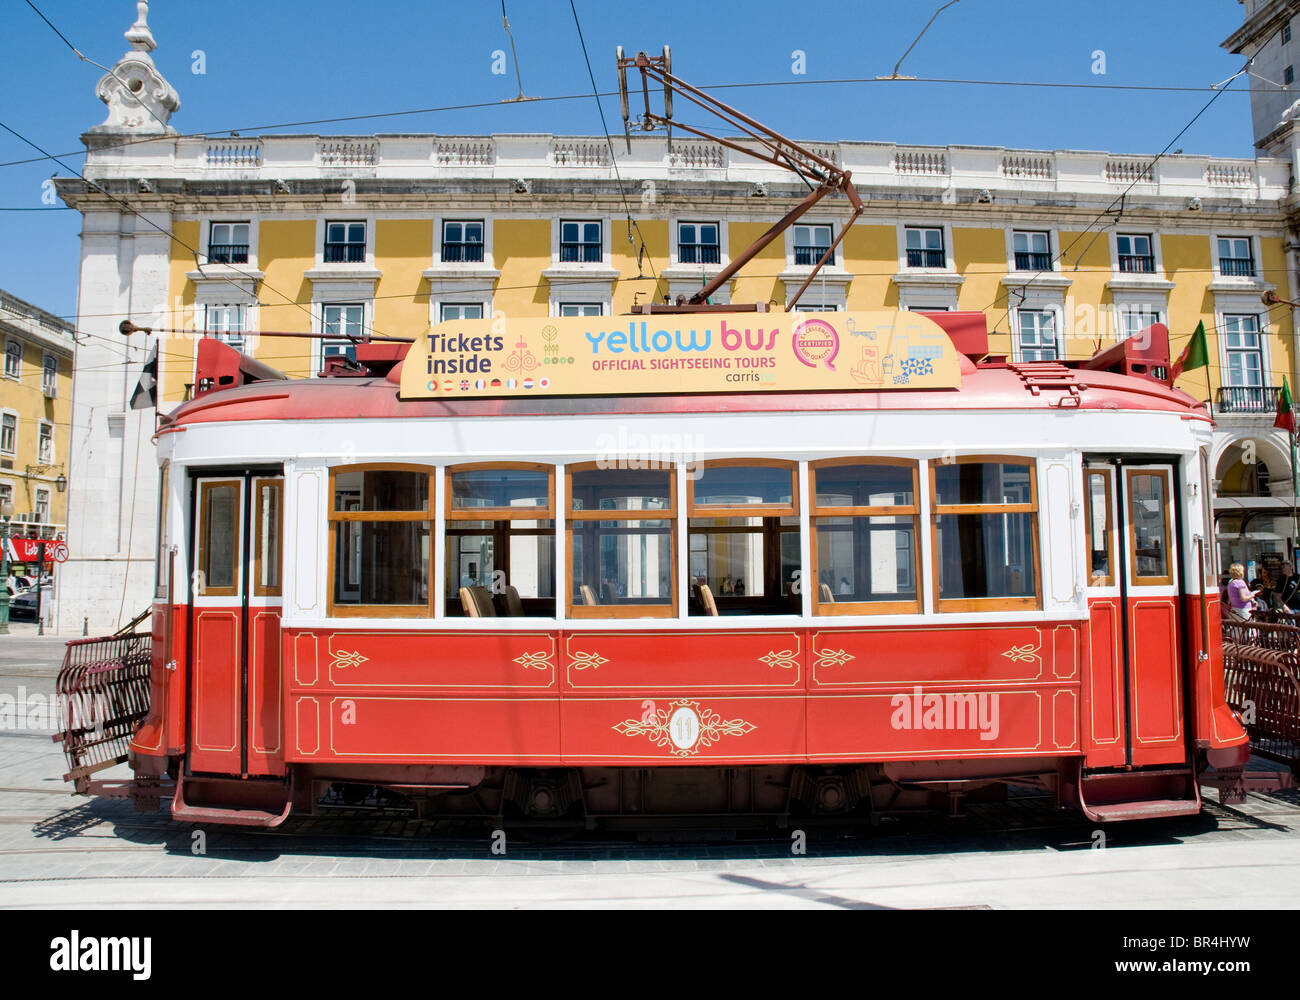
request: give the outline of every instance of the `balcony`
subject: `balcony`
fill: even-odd
[[[1052,269],[1053,259],[1051,253],[1031,252],[1019,252],[1015,252],[1015,266],[1017,271],[1048,271]]]
[[[907,249],[907,267],[912,268],[944,268],[946,264],[945,252],[941,250],[927,250]]]
[[[1220,275],[1227,277],[1255,277],[1255,264],[1252,258],[1230,258],[1220,257]]]
[[[1128,255],[1120,254],[1118,260],[1120,273],[1140,273],[1151,274],[1156,272],[1154,256],[1146,255]]]
[[[573,243],[560,243],[560,263],[600,263],[602,259],[602,248],[600,244]]]
[[[441,259],[444,263],[482,263],[484,258],[484,244],[480,243],[452,242],[442,242]]]
[[[1272,413],[1276,411],[1278,396],[1281,390],[1281,386],[1224,386],[1217,391],[1216,408],[1219,414]]]
[[[366,258],[366,248],[364,244],[348,243],[332,243],[328,242],[324,244],[323,263],[364,263]]]
[[[210,263],[241,264],[248,262],[249,244],[210,244],[207,257]]]
[[[813,266],[817,264],[822,255],[826,253],[828,246],[816,246],[794,245],[794,266]],[[827,266],[835,266],[835,260],[833,252],[826,262]]]
[[[700,244],[679,244],[679,263],[684,264],[720,264],[720,249],[718,245]]]

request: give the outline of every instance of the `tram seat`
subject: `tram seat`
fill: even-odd
[[[472,586],[470,587],[461,587],[459,593],[463,608],[467,617],[497,617],[490,593],[486,587],[480,586]]]
[[[824,582],[819,585],[819,601],[822,603],[831,604],[835,603],[835,598],[830,586]]]
[[[599,603],[591,586],[586,584],[580,585],[580,591],[584,605],[589,606],[597,606]]]
[[[507,585],[502,595],[502,602],[505,617],[524,617],[525,613],[518,590],[512,585]]]
[[[719,615],[718,607],[711,589],[707,584],[694,584],[692,588],[696,600],[703,609],[707,615],[715,617]]]
[[[616,593],[612,584],[604,581],[601,586],[601,595],[603,603],[609,605],[613,605],[617,603]]]

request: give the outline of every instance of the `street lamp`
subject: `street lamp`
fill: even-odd
[[[68,483],[67,476],[61,472],[55,481],[56,491],[61,494],[66,492]]]

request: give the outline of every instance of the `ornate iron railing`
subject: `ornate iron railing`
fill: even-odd
[[[1241,714],[1250,737],[1252,752],[1291,765],[1293,769],[1300,767],[1300,626],[1256,621],[1237,622],[1225,620],[1222,625],[1226,699]]]

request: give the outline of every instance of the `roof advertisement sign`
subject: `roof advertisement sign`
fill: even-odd
[[[725,313],[657,314],[619,317],[571,317],[450,320],[433,327],[413,345],[400,373],[402,399],[625,395],[923,389],[950,389],[960,387],[959,356],[946,332],[928,317],[905,311],[885,310],[842,313]]]

